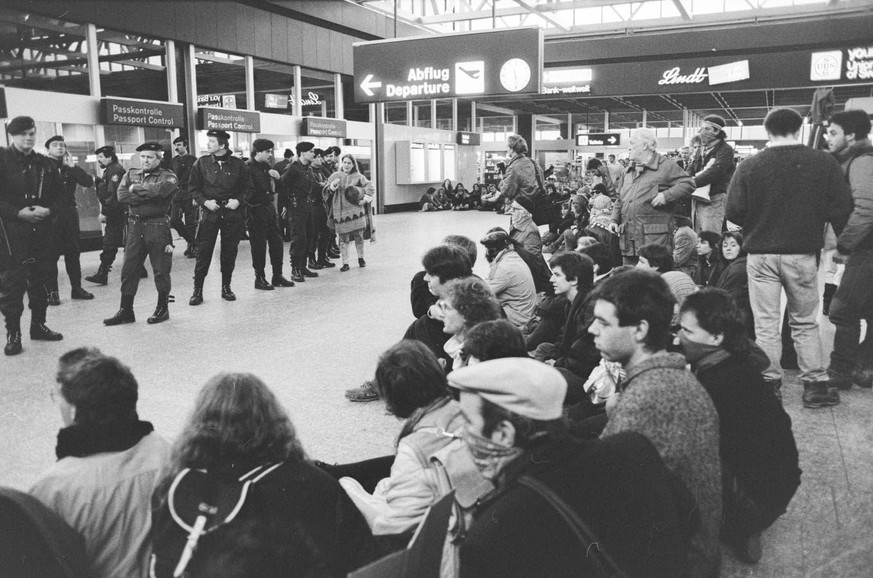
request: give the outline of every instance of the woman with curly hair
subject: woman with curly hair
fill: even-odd
[[[440,302],[444,318],[444,326],[443,331],[451,336],[445,344],[444,349],[452,360],[452,370],[457,369],[466,365],[466,357],[463,351],[464,340],[467,332],[481,322],[501,319],[501,307],[498,301],[487,282],[477,277],[467,277],[450,281],[444,288],[443,297]]]
[[[349,271],[349,244],[354,241],[360,267],[365,267],[364,252],[364,230],[372,226],[370,204],[375,194],[375,185],[359,172],[357,162],[349,153],[341,158],[340,169],[329,177],[325,185],[325,194],[331,196],[329,218],[333,223],[339,237],[340,251],[342,262],[341,272]]]
[[[168,496],[178,475],[188,469],[206,471],[214,483],[234,484],[237,480],[264,474],[248,491],[242,508],[233,523],[221,526],[201,537],[194,557],[188,564],[189,571],[198,576],[197,568],[235,548],[243,550],[242,545],[229,538],[240,528],[259,526],[271,528],[270,536],[245,547],[246,554],[255,558],[271,558],[268,575],[283,576],[295,575],[342,576],[372,560],[376,554],[374,542],[366,522],[335,479],[309,461],[288,416],[271,390],[256,376],[244,373],[228,373],[215,376],[200,390],[193,412],[175,445],[166,477],[156,491],[153,536],[157,537],[174,524]],[[310,552],[305,561],[295,555],[300,551]]]

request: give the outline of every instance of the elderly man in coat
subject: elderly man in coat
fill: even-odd
[[[620,237],[620,246],[624,264],[636,265],[639,247],[652,243],[662,244],[672,250],[673,243],[671,222],[674,202],[690,196],[694,190],[693,180],[675,162],[657,152],[657,141],[651,129],[641,128],[631,132],[629,158],[632,163],[624,173],[618,185],[619,199],[614,205],[609,230]]]

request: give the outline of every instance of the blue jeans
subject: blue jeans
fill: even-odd
[[[873,323],[873,253],[866,252],[851,255],[846,266],[843,276],[830,308],[830,320],[835,325],[834,345],[827,373],[832,377],[850,377],[856,367],[873,370],[873,332],[870,327]],[[867,320],[867,334],[863,343],[859,345],[860,337],[860,319]]]
[[[786,292],[788,318],[801,372],[800,379],[806,382],[827,381],[827,374],[823,366],[821,340],[817,318],[819,303],[818,282],[818,262],[815,254],[749,254],[747,261],[750,300],[754,318],[757,344],[768,354],[770,365],[763,375],[768,380],[782,379],[783,373],[780,363],[782,348],[780,325],[782,317],[780,309],[782,289]]]

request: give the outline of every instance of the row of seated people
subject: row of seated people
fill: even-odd
[[[426,212],[446,210],[467,210],[479,208],[487,194],[483,194],[483,186],[478,183],[473,185],[472,190],[468,190],[460,181],[453,186],[450,179],[446,179],[440,187],[428,187],[418,201],[420,212]]]

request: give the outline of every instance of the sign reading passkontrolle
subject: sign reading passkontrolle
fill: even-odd
[[[232,109],[226,109],[202,108],[198,108],[199,122],[199,128],[202,130],[210,130],[215,129],[233,132],[244,132],[255,133],[260,132],[260,116],[257,112]]]
[[[184,127],[185,117],[183,105],[170,103],[160,103],[156,102],[109,98],[103,98],[101,102],[102,122],[108,125],[120,125],[150,127],[179,128]]]
[[[518,29],[454,34],[357,43],[353,46],[355,86],[355,101],[359,103],[416,100],[473,95],[478,96],[539,93],[542,79],[543,43],[542,31],[538,26]]]

